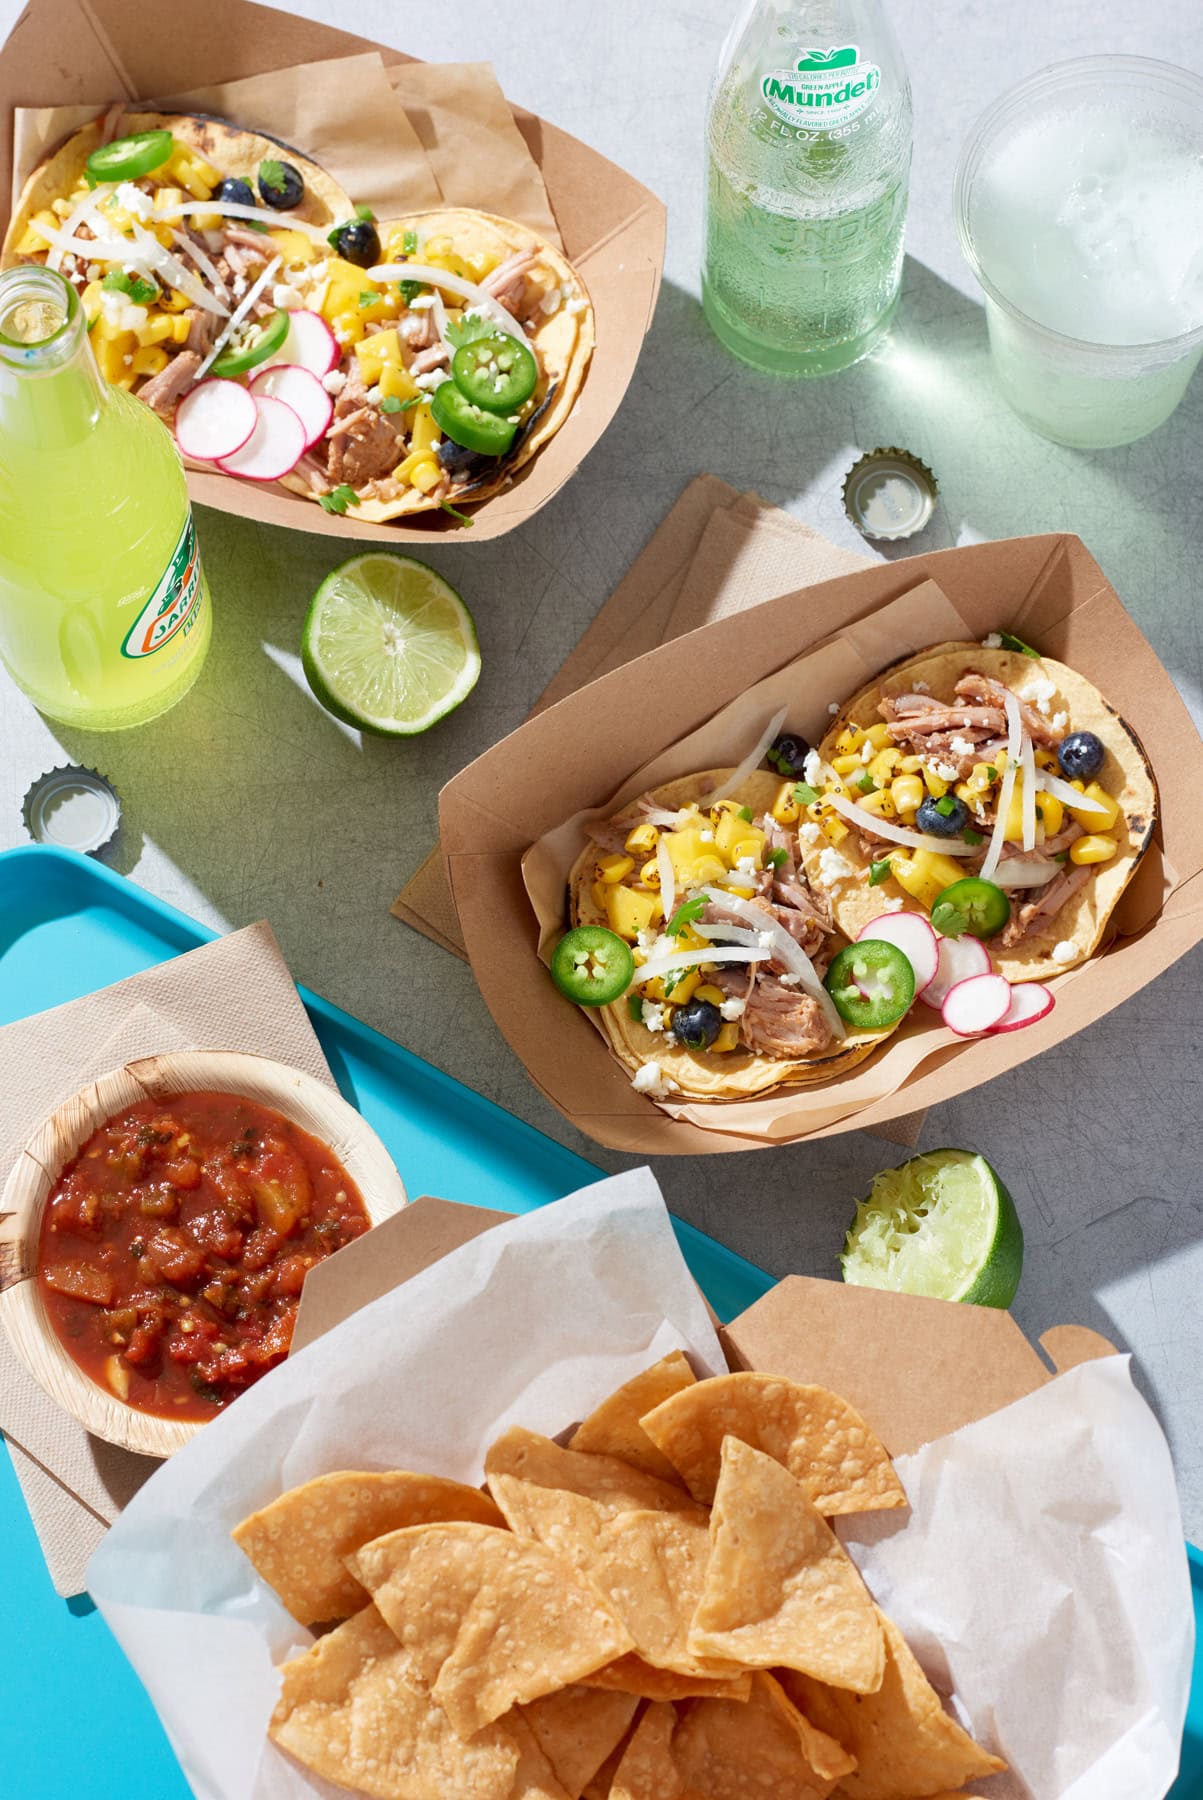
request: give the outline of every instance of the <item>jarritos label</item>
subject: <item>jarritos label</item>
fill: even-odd
[[[128,633],[122,646],[122,655],[132,660],[151,656],[177,637],[187,635],[199,616],[203,595],[199,557],[192,517],[189,512],[166,570]]]
[[[803,51],[793,68],[768,72],[761,80],[761,93],[771,110],[789,126],[826,129],[845,124],[865,111],[873,102],[881,86],[881,67],[869,61],[862,61],[858,46],[849,45],[826,50],[810,49]]]

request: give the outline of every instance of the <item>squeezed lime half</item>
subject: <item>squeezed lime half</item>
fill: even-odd
[[[841,1261],[843,1279],[850,1284],[1002,1308],[1009,1308],[1019,1285],[1023,1261],[1023,1232],[1012,1198],[997,1173],[981,1154],[946,1147],[922,1154],[875,1177],[869,1197],[857,1203],[856,1217],[847,1235]]]
[[[415,559],[390,553],[369,553],[348,560],[324,579],[311,602],[303,630],[302,663],[311,688],[324,706],[344,722],[375,735],[398,737],[423,733],[462,703],[480,676],[481,660],[473,618],[458,593],[431,568]]]

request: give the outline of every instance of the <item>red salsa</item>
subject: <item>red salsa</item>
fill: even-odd
[[[39,1248],[38,1282],[48,1317],[69,1354],[93,1380],[143,1412],[183,1419],[208,1419],[288,1353],[303,1279],[312,1266],[367,1230],[370,1223],[360,1192],[326,1146],[270,1108],[233,1094],[195,1092],[140,1102],[99,1127],[62,1172],[46,1203]]]

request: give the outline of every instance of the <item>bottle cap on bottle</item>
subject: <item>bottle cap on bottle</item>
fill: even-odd
[[[939,483],[930,468],[910,452],[900,447],[877,448],[863,455],[846,474],[842,494],[846,516],[865,537],[886,541],[906,539],[922,530],[932,518]]]
[[[35,842],[85,853],[95,853],[110,843],[118,830],[122,811],[119,796],[107,778],[95,770],[75,765],[65,765],[40,776],[29,788],[22,805],[24,827]]]

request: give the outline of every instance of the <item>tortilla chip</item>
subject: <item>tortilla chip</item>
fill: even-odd
[[[752,1668],[790,1667],[834,1685],[867,1694],[881,1687],[885,1663],[884,1642],[876,1608],[852,1559],[791,1474],[772,1458],[731,1436],[723,1442],[721,1468],[710,1525],[710,1556],[687,1644],[696,1655],[725,1658]]]
[[[490,1725],[466,1743],[456,1732],[445,1714],[404,1680],[405,1652],[374,1606],[370,1605],[281,1668],[282,1690],[268,1729],[273,1740],[314,1774],[382,1800],[428,1800],[432,1793],[457,1795],[457,1800],[510,1800],[518,1759],[517,1747],[502,1728]]]
[[[583,1421],[568,1443],[576,1451],[609,1455],[672,1485],[680,1485],[680,1475],[667,1458],[654,1446],[640,1425],[640,1417],[697,1380],[685,1355],[677,1349],[618,1388]]]
[[[487,1525],[448,1523],[409,1527],[376,1540],[351,1556],[352,1567],[408,1653],[404,1678],[437,1701],[462,1736],[469,1737],[516,1705],[573,1683],[633,1647],[628,1633],[613,1615],[600,1592],[542,1545]]]
[[[688,1789],[672,1756],[671,1743],[677,1720],[672,1705],[654,1703],[647,1710],[630,1740],[615,1773],[609,1793],[611,1800],[703,1800]]]
[[[897,1796],[929,1794],[1004,1770],[1008,1765],[976,1744],[944,1708],[895,1624],[879,1612],[886,1643],[887,1661],[882,1687],[876,1694],[861,1696],[820,1683],[807,1676],[787,1671],[781,1677],[785,1690],[807,1717],[845,1746],[857,1759],[857,1771],[842,1782],[839,1793],[848,1800],[896,1800]]]
[[[513,1477],[496,1475],[491,1479],[502,1509],[518,1537],[536,1539],[599,1588],[631,1636],[638,1655],[647,1663],[683,1676],[725,1680],[741,1672],[727,1662],[692,1653],[688,1645],[690,1623],[701,1594],[711,1546],[706,1512],[680,1496],[688,1511],[669,1513],[642,1510],[611,1513],[578,1494],[526,1484]]]
[[[845,1400],[821,1387],[801,1385],[777,1376],[749,1372],[717,1377],[685,1389],[641,1419],[644,1430],[681,1473],[694,1497],[708,1505],[713,1498],[719,1474],[723,1438],[730,1435],[761,1451],[789,1469],[815,1507],[826,1516],[904,1506],[907,1498],[884,1448],[859,1414]]]
[[[508,1800],[577,1800],[578,1789],[569,1790],[558,1778],[554,1768],[520,1710],[507,1714],[505,1728],[517,1747],[518,1764]]]
[[[633,1720],[639,1701],[634,1694],[618,1691],[606,1691],[586,1685],[573,1685],[534,1701],[521,1709],[521,1715],[561,1784],[574,1798],[597,1774],[600,1768],[621,1742]],[[506,1728],[511,1730],[511,1716],[507,1715]]]
[[[501,1526],[501,1515],[489,1497],[478,1490],[438,1476],[404,1472],[385,1473],[342,1471],[316,1478],[290,1490],[237,1525],[231,1535],[295,1619],[306,1625],[346,1618],[363,1607],[368,1595],[347,1569],[344,1559],[363,1545],[393,1530],[428,1522],[456,1520]]]
[[[672,1486],[618,1458],[566,1448],[533,1431],[514,1426],[492,1445],[485,1459],[485,1479],[504,1513],[505,1503],[498,1494],[496,1477],[509,1476],[527,1484],[550,1490],[560,1490],[587,1498],[610,1517],[630,1509],[694,1513],[698,1510],[675,1482]]]
[[[784,1800],[826,1800],[840,1775],[852,1770],[855,1760],[830,1739],[813,1732],[772,1677],[762,1673],[754,1676],[751,1699],[743,1705],[711,1700],[697,1702],[685,1709],[672,1738],[671,1755],[684,1781],[710,1800]],[[810,1760],[809,1745],[817,1739],[826,1774],[817,1771]]]
[[[658,1701],[674,1701],[697,1697],[723,1698],[737,1701],[746,1700],[751,1692],[751,1673],[744,1672],[727,1679],[711,1679],[681,1675],[649,1665],[638,1654],[630,1653],[584,1679],[586,1687],[616,1691]]]

